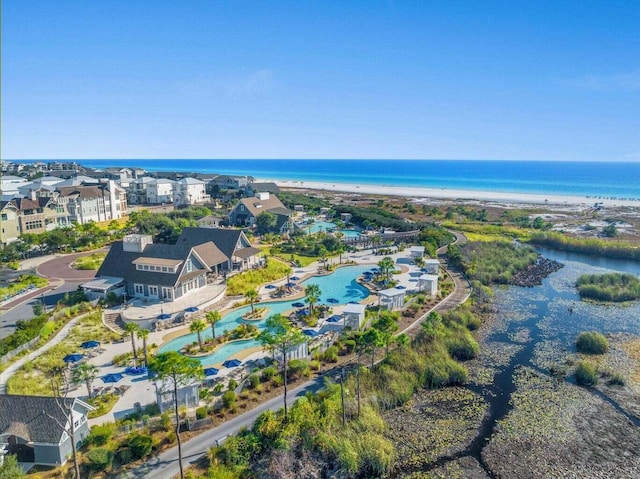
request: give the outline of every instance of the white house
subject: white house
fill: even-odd
[[[420,291],[424,291],[432,296],[436,296],[438,289],[438,276],[430,274],[424,274],[419,277],[419,281],[418,288]]]
[[[413,259],[419,259],[424,257],[425,250],[425,246],[411,246],[410,249],[410,257]]]
[[[151,204],[173,203],[174,199],[174,181],[160,178],[148,182],[146,187],[147,197],[147,202]]]
[[[206,182],[193,178],[188,177],[180,180],[175,183],[175,194],[174,196],[176,205],[192,205],[205,203],[210,201],[210,196],[206,192]]]

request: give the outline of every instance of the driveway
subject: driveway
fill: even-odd
[[[87,281],[95,277],[96,270],[77,270],[72,268],[71,265],[76,259],[83,256],[87,256],[96,252],[105,252],[109,250],[104,248],[96,251],[78,253],[57,257],[38,266],[36,270],[40,276],[46,277],[50,279],[55,278],[61,279],[65,281],[72,281],[76,282]]]

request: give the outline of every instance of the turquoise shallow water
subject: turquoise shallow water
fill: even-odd
[[[309,233],[325,232],[336,229],[336,224],[332,222],[324,221],[317,221],[303,228]],[[343,229],[339,231],[341,231],[345,237],[356,237],[360,236],[360,232],[355,229]]]
[[[83,165],[99,168],[121,166],[140,167],[150,171],[180,171],[242,175],[251,175],[257,178],[286,180],[434,188],[540,194],[627,198],[640,199],[640,162],[611,162],[605,158],[600,162],[525,161],[415,160],[390,159],[386,160],[229,160],[225,159],[207,160],[174,159],[168,160],[149,159],[139,160],[118,159],[82,160]]]
[[[366,298],[369,294],[368,290],[355,281],[363,272],[369,270],[374,265],[368,266],[360,265],[340,268],[330,275],[313,277],[308,279],[301,283],[304,287],[313,284],[317,284],[321,291],[321,303],[326,303],[328,298],[334,298],[338,300],[338,304],[345,304],[351,301],[360,301]],[[202,365],[207,366],[222,362],[242,350],[260,345],[254,340],[245,340],[227,344],[218,349],[214,354],[200,358]],[[248,323],[241,318],[252,308],[248,305],[233,310],[222,318],[216,325],[216,335],[218,336],[228,330],[234,329],[243,323]],[[197,333],[191,333],[174,339],[161,347],[159,352],[178,351],[186,345],[197,341]],[[267,317],[276,314],[280,314],[293,308],[292,303],[304,302],[303,298],[295,300],[260,303],[260,307],[268,308]],[[212,332],[209,326],[202,334],[204,338],[211,338]],[[265,320],[250,322],[260,328],[264,326],[266,319]]]

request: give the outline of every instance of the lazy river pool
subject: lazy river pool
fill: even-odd
[[[304,286],[315,284],[319,286],[321,293],[319,304],[326,303],[329,298],[335,299],[334,305],[348,303],[352,301],[358,302],[369,296],[368,290],[355,281],[363,273],[374,266],[360,265],[339,268],[330,275],[312,277],[300,283]],[[267,317],[293,309],[292,303],[305,301],[299,298],[285,301],[258,303],[258,307],[267,307],[265,319],[258,321],[245,321],[241,317],[251,309],[250,304],[233,310],[224,316],[216,325],[216,336],[222,335],[225,331],[234,329],[243,323],[255,324],[259,329],[264,326]],[[226,343],[212,354],[198,358],[204,367],[222,362],[239,352],[249,348],[258,347],[259,343],[254,339]],[[191,333],[171,340],[160,348],[159,352],[179,351],[186,345],[197,341],[197,333]],[[210,326],[201,333],[203,338],[211,338],[212,332]]]

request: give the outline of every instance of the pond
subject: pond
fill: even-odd
[[[369,291],[355,280],[364,272],[371,269],[371,265],[358,265],[339,268],[330,275],[311,277],[300,284],[306,286],[313,284],[319,285],[321,294],[319,303],[327,303],[329,297],[338,301],[334,305],[347,303],[351,301],[360,301],[368,297]],[[260,328],[264,326],[267,317],[294,309],[293,303],[305,301],[299,298],[291,300],[259,303],[255,307],[267,307],[267,313],[264,320],[257,321],[246,321],[242,319],[243,315],[250,311],[251,305],[244,306],[233,310],[224,316],[216,325],[216,335],[218,336],[229,330],[235,329],[241,324],[246,323],[253,324]],[[199,358],[204,367],[219,363],[246,349],[260,346],[256,340],[251,339],[226,344],[221,347],[213,354]],[[171,340],[160,348],[159,352],[178,351],[188,344],[197,341],[197,333],[191,333]],[[211,338],[212,332],[209,326],[202,334],[203,339]]]
[[[628,333],[640,335],[640,303],[604,305],[580,301],[575,285],[577,278],[585,273],[626,272],[640,274],[640,264],[621,260],[591,257],[586,255],[543,249],[541,253],[546,257],[563,263],[564,267],[544,280],[542,285],[531,288],[524,288],[512,286],[495,289],[494,304],[496,308],[496,318],[483,342],[482,348],[493,347],[511,351],[497,371],[492,381],[484,382],[480,381],[469,388],[481,395],[488,404],[488,413],[475,439],[465,451],[484,465],[483,452],[501,423],[513,408],[513,397],[517,390],[516,378],[521,376],[524,367],[548,375],[550,366],[562,363],[568,355],[575,353],[575,340],[580,332],[591,330],[607,333]]]

